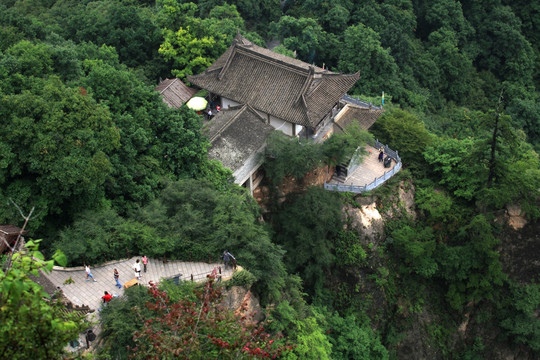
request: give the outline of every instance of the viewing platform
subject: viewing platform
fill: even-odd
[[[401,170],[402,165],[401,160],[397,152],[382,144],[378,140],[372,145],[366,145],[366,151],[369,153],[359,161],[354,155],[346,169],[343,169],[344,174],[335,174],[329,183],[324,183],[324,188],[331,191],[362,193],[375,189],[381,185]],[[385,167],[383,162],[379,162],[379,149],[383,146],[385,157],[391,158],[390,167]]]

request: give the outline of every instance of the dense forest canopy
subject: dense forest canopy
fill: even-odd
[[[538,224],[540,180],[540,4],[534,1],[378,0],[245,0],[230,2],[223,0],[107,0],[0,0],[0,223],[23,225],[19,212],[10,200],[27,210],[36,207],[27,229],[33,238],[43,238],[39,249],[49,256],[66,253],[68,265],[111,260],[119,253],[145,253],[151,257],[202,260],[227,248],[232,249],[246,271],[234,283],[250,286],[270,315],[264,329],[250,328],[257,335],[272,336],[272,341],[260,340],[269,352],[288,359],[501,358],[505,351],[535,358],[540,352],[539,278],[515,278],[501,260],[508,229],[496,219],[509,204],[518,205],[529,222]],[[259,45],[336,72],[362,74],[348,93],[379,105],[384,91],[386,112],[367,134],[354,129],[319,146],[274,135],[269,141],[265,168],[269,190],[265,213],[245,190],[231,183],[232,172],[208,157],[209,140],[201,130],[203,119],[189,108],[169,109],[154,89],[162,77],[185,77],[202,72],[229,47],[237,32]],[[312,187],[280,197],[279,186],[285,176],[301,180],[315,167],[336,165],[351,150],[375,137],[400,151],[406,171],[368,196],[341,195]],[[207,306],[204,296],[190,288],[165,284],[151,294],[133,290],[103,314],[105,344],[97,358],[127,358],[135,344],[148,351],[151,337],[126,309],[152,303],[152,297],[168,298],[172,306]],[[344,208],[358,209],[373,196],[381,213],[389,213],[381,239],[368,240],[343,213]],[[198,349],[225,356],[225,344],[244,341],[246,336],[231,330],[242,321],[231,314],[217,315],[208,309],[211,318],[204,330],[223,324],[209,348]],[[3,287],[33,288],[25,273],[44,265],[23,263],[16,274],[0,274]],[[408,213],[394,196],[405,188],[414,190],[415,217]],[[168,319],[157,309],[136,314],[158,327]],[[177,340],[169,328],[163,330],[164,351]],[[40,312],[40,297],[33,296],[24,309]],[[60,354],[63,339],[47,333],[55,352]],[[252,359],[262,355],[238,347],[234,355]],[[465,317],[472,320],[466,335],[457,332]],[[0,296],[0,303],[18,309],[13,303]],[[80,323],[63,325],[75,332]],[[426,324],[420,332],[413,323]]]

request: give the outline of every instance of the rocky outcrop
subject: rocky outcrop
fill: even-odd
[[[324,166],[311,171],[305,175],[301,180],[293,177],[285,177],[278,188],[278,201],[284,201],[288,194],[304,192],[309,186],[323,186],[325,182],[329,182],[334,174],[334,167],[328,166]],[[267,208],[266,204],[270,196],[270,190],[268,186],[262,185],[254,190],[253,196],[264,212],[265,212]]]
[[[346,221],[350,228],[361,234],[366,243],[362,245],[366,245],[370,242],[375,242],[384,238],[384,222],[382,216],[377,207],[376,199],[372,197],[367,198],[360,198],[358,199],[360,207],[354,207],[351,205],[346,205],[343,210]]]
[[[356,206],[346,205],[343,210],[344,217],[349,227],[355,230],[368,242],[364,245],[371,243],[377,243],[385,238],[384,227],[384,223],[403,212],[413,219],[416,219],[416,213],[414,199],[414,185],[409,182],[402,181],[399,185],[396,193],[385,199],[372,196],[366,197],[359,195],[355,197]]]
[[[414,184],[410,181],[401,181],[395,192],[390,196],[384,199],[381,199],[383,211],[385,218],[391,219],[401,213],[404,212],[414,220],[417,217],[414,199],[415,195],[415,189]]]
[[[520,205],[516,204],[508,204],[507,207],[507,213],[508,219],[507,221],[509,226],[516,230],[522,229],[527,223],[527,221],[523,212]]]
[[[504,229],[499,236],[501,241],[499,252],[501,255],[501,262],[504,272],[508,274],[515,280],[522,284],[529,284],[537,280],[540,273],[540,221],[536,220],[525,225],[519,230],[515,230],[510,226]]]
[[[233,286],[225,292],[223,302],[224,306],[228,309],[233,311],[236,314],[246,315],[255,322],[260,321],[264,319],[264,314],[262,310],[258,299],[252,294],[250,290],[240,286]]]

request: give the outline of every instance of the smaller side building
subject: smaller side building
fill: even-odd
[[[15,245],[17,238],[21,232],[22,229],[16,226],[12,225],[0,225],[0,254],[11,249]],[[26,235],[28,231],[23,231],[21,235],[22,236]],[[21,239],[24,240],[24,237]]]
[[[193,96],[194,96],[197,90],[189,87],[183,83],[180,79],[176,78],[174,79],[168,79],[162,80],[159,84],[155,89],[157,91],[162,95],[163,102],[165,102],[169,107],[174,108],[179,108],[185,103]]]
[[[227,168],[231,169],[236,183],[249,189],[252,195],[254,189],[258,186],[263,177],[259,169],[263,161],[262,155],[266,145],[266,139],[275,128],[265,122],[265,118],[249,105],[241,105],[221,111],[205,125],[203,130],[207,133],[211,143],[209,151],[209,157],[219,161]]]

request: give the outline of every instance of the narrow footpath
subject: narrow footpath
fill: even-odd
[[[114,296],[122,296],[125,288],[119,289],[116,285],[113,275],[113,270],[117,269],[120,275],[119,282],[123,284],[135,278],[133,267],[138,257],[110,262],[90,269],[96,281],[86,280],[86,275],[84,267],[63,268],[55,266],[51,273],[42,275],[49,279],[57,289],[61,289],[64,294],[74,305],[81,306],[86,305],[95,310],[99,309],[102,302],[101,298],[106,290]],[[161,279],[179,277],[180,280],[192,280],[198,282],[203,281],[215,269],[221,267],[223,280],[232,276],[232,269],[225,270],[223,264],[216,263],[212,264],[196,262],[169,261],[165,263],[161,260],[149,259],[146,273],[141,262],[141,275],[140,285],[148,285],[149,282],[158,283]]]

